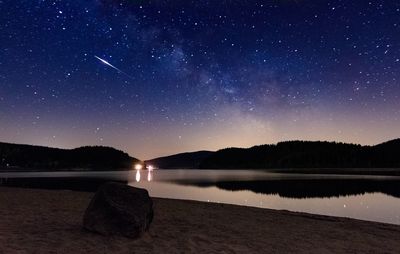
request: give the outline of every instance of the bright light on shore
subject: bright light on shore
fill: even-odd
[[[134,166],[135,170],[141,170],[143,168],[142,164],[137,164]]]
[[[153,171],[154,167],[152,165],[148,165],[147,168],[149,171]]]

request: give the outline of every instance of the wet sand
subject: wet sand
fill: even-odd
[[[150,229],[142,238],[135,240],[122,237],[106,237],[85,231],[82,227],[82,216],[93,194],[85,192],[57,190],[22,189],[16,188],[0,187],[0,253],[152,253],[400,253],[400,226],[342,218],[230,205],[154,198],[155,217]]]

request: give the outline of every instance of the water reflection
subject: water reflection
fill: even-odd
[[[1,185],[35,188],[62,189],[69,189],[83,191],[96,191],[100,185],[107,181],[121,181],[137,187],[146,188],[153,197],[173,198],[225,203],[304,212],[347,217],[368,220],[400,224],[400,177],[366,176],[299,174],[280,174],[261,171],[243,170],[158,170],[150,171],[143,169],[127,171],[102,171],[80,172],[76,171],[60,172],[14,172],[0,173]]]
[[[136,182],[140,182],[141,178],[141,174],[147,174],[147,178],[142,178],[149,182],[153,181],[153,173],[157,174],[157,178],[156,182],[169,182],[175,184],[187,186],[206,187],[215,187],[222,190],[235,191],[241,191],[245,190],[260,194],[271,194],[289,198],[323,198],[338,197],[356,195],[362,195],[368,193],[381,193],[395,197],[400,199],[400,177],[340,175],[273,174],[261,171],[206,170],[159,170],[155,171],[147,170],[136,170]]]
[[[140,170],[136,170],[135,178],[136,182],[140,182],[141,178],[142,171]],[[151,170],[147,170],[147,181],[150,182],[153,180],[153,171]]]
[[[396,224],[400,224],[400,177],[364,176],[288,175],[254,172],[248,172],[230,171],[218,172],[218,170],[205,172],[200,170],[188,172],[181,170],[174,170],[168,171],[156,170],[156,180],[149,182],[145,181],[129,183],[134,186],[147,189],[152,197],[157,197],[234,204],[248,206],[277,209],[345,217]]]
[[[239,181],[217,181],[213,182],[201,181],[196,181],[192,180],[188,181],[181,180],[173,181],[172,182],[183,185],[189,185],[201,187],[209,187],[214,186],[222,190],[237,191],[247,190],[255,193],[266,194],[276,194],[282,197],[293,198],[325,198],[358,195],[362,195],[368,193],[381,193],[395,197],[400,199],[400,180],[396,179],[393,180],[389,179],[381,180],[383,179],[282,179],[278,180],[261,180]]]
[[[136,177],[135,175],[136,182],[140,182],[141,174],[140,173],[140,169],[137,169],[136,172]]]
[[[153,171],[151,170],[149,170],[147,174],[147,180],[148,182],[152,181],[153,177]]]

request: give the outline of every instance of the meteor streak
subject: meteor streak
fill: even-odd
[[[99,60],[104,64],[118,71],[118,72],[123,74],[129,78],[133,80],[134,80],[134,78],[121,70],[113,65],[107,61],[95,55],[94,56],[95,58]]]

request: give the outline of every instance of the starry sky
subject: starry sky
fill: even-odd
[[[242,147],[293,139],[341,141],[368,144],[374,144],[400,136],[400,4],[396,1],[334,1],[281,0],[270,1],[206,0],[202,1],[178,0],[130,0],[122,1],[100,0],[51,1],[37,0],[0,0],[0,141],[70,148],[85,145],[105,145],[121,149],[138,158],[144,159],[186,151],[211,150],[234,146]]]

